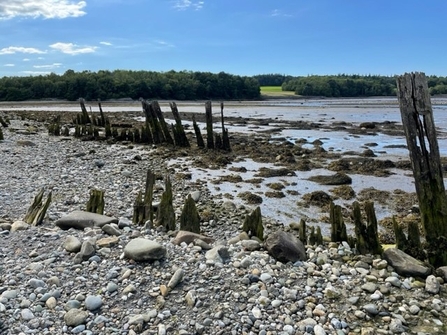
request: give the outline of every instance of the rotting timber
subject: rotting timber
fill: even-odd
[[[429,91],[425,74],[415,72],[397,77],[398,96],[403,126],[409,151],[421,216],[422,225],[425,233],[425,248],[427,252],[429,262],[435,266],[447,265],[447,198],[444,185],[441,162]]]

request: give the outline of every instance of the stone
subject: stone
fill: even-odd
[[[96,241],[94,238],[87,240],[82,243],[81,249],[78,254],[80,255],[77,257],[81,257],[83,261],[87,260],[94,255],[95,255],[96,251]]]
[[[24,230],[29,229],[30,226],[26,222],[19,220],[17,221],[16,221],[11,225],[10,232],[20,231]]]
[[[215,262],[221,263],[225,263],[229,261],[230,260],[230,256],[228,250],[225,246],[221,245],[219,245],[211,249],[206,252],[205,256],[207,260],[211,260]]]
[[[136,261],[149,261],[158,260],[166,256],[166,250],[163,246],[156,242],[143,238],[135,238],[126,245],[124,249],[124,254],[126,258],[132,259]]]
[[[426,278],[425,289],[425,291],[432,294],[438,294],[440,289],[440,284],[436,277],[433,275],[431,275]]]
[[[383,257],[394,269],[396,273],[402,276],[409,277],[420,277],[425,278],[431,273],[431,269],[423,264],[422,262],[414,258],[402,251],[396,248],[387,248],[383,253]]]
[[[90,311],[98,310],[102,306],[103,302],[102,303],[102,298],[103,297],[99,296],[90,295],[86,297],[85,302],[85,308]]]
[[[49,299],[47,299],[45,303],[48,308],[50,309],[54,309],[56,307],[57,303],[57,301],[55,297],[49,297]]]
[[[119,238],[116,236],[108,236],[110,237],[102,238],[96,241],[96,246],[100,248],[110,247],[118,244],[119,242]]]
[[[104,224],[106,225],[102,226],[102,231],[103,231],[107,234],[113,236],[120,236],[122,233],[120,229],[116,226],[112,224]]]
[[[199,239],[209,244],[210,244],[214,243],[214,239],[211,238],[203,235],[194,233],[189,231],[179,230],[176,236],[173,240],[172,243],[176,245],[179,245],[184,242],[187,244],[194,242],[194,240]]]
[[[197,191],[199,190],[195,191],[194,191],[189,194],[194,201],[195,202],[197,203],[200,199],[201,195],[201,191]]]
[[[67,230],[71,228],[82,230],[86,228],[98,227],[102,227],[107,224],[114,223],[118,223],[118,219],[104,215],[82,211],[73,211],[73,212],[61,218],[55,222],[55,225],[64,230]]]
[[[21,311],[21,317],[24,321],[28,321],[34,319],[34,315],[31,310],[26,308]]]
[[[82,244],[78,238],[74,236],[68,236],[65,240],[63,246],[66,251],[75,253],[80,251]]]
[[[242,240],[241,243],[242,247],[246,250],[248,251],[252,251],[259,250],[261,247],[261,245],[258,241],[254,240]]]
[[[447,282],[447,266],[443,266],[436,269],[436,274],[444,280],[444,282]]]
[[[64,321],[68,327],[69,326],[75,327],[79,325],[84,324],[89,314],[87,311],[79,310],[81,309],[74,308],[65,313],[64,317]]]
[[[168,288],[172,290],[174,288],[183,280],[184,272],[181,268],[179,269],[177,269],[174,274],[171,278],[167,286],[168,286]]]
[[[297,238],[293,235],[282,230],[278,230],[268,236],[264,243],[264,245],[270,255],[279,261],[284,262],[289,262],[303,261],[307,260],[306,250],[303,243]]]

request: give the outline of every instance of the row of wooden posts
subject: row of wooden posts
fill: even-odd
[[[447,265],[447,200],[432,108],[426,77],[424,73],[410,73],[397,77],[398,98],[403,124],[411,161],[421,216],[422,227],[425,235],[425,242],[422,243],[418,225],[409,224],[407,234],[394,220],[394,228],[396,237],[397,247],[427,260],[434,266]],[[359,205],[355,202],[353,214],[356,236],[356,245],[360,252],[380,253],[381,249],[377,235],[377,221],[375,217],[373,203],[365,205],[367,220],[366,224],[362,224]],[[146,116],[146,124],[150,125],[153,139],[159,140],[163,134],[166,141],[167,133],[163,125],[156,126],[153,122],[157,117],[159,124],[163,119],[157,114],[158,110],[156,102],[150,103],[142,101]],[[331,208],[332,240],[337,241],[349,240],[346,231],[341,214],[341,209],[333,205]],[[147,202],[150,197],[146,186],[145,196],[140,195],[135,204],[136,212],[133,219],[139,223],[147,219],[151,219],[151,204]],[[206,105],[207,123],[207,148],[214,147],[211,124],[211,105],[208,101]],[[261,230],[250,222],[247,227],[254,235],[259,235]],[[312,234],[311,240],[319,240],[321,235],[318,230]],[[81,100],[83,123],[88,115]],[[172,201],[172,195],[166,194],[164,203]],[[301,238],[306,240],[305,235],[305,221],[301,233]],[[259,222],[260,213],[256,213],[254,221]],[[170,218],[166,224],[166,228],[172,228]],[[159,214],[165,212],[160,203]],[[222,142],[226,143],[224,127],[222,124],[224,138]],[[166,190],[171,188],[166,180]],[[175,104],[171,104],[171,109],[176,110]],[[174,213],[168,209],[165,213]],[[223,103],[221,106],[223,115]],[[173,136],[177,139],[178,134]],[[199,137],[197,137],[199,147]]]
[[[85,101],[81,97],[80,101],[81,113],[76,115],[73,121],[76,137],[83,137],[87,136],[93,139],[100,139],[99,132],[100,128],[104,128],[105,138],[113,138],[119,141],[130,141],[135,143],[162,144],[174,145],[180,147],[190,147],[189,141],[184,129],[178,108],[175,102],[170,102],[170,108],[176,124],[168,125],[164,117],[158,101],[149,101],[140,99],[145,117],[145,123],[140,127],[133,127],[129,124],[112,124],[103,111],[102,106],[100,101],[98,101],[99,111],[99,116],[92,115],[90,116],[85,106]],[[227,151],[231,151],[228,129],[224,127],[224,103],[220,102],[221,114],[221,134],[214,132],[213,128],[212,105],[211,101],[206,101],[205,106],[206,130],[206,149],[218,149]],[[61,129],[60,118],[59,116],[52,121],[48,127],[50,135],[63,135],[68,136],[70,129],[66,126]],[[205,148],[205,143],[199,126],[193,117],[193,126],[198,147]]]

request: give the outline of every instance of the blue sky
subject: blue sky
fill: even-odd
[[[177,70],[219,72],[250,76],[258,74],[279,73],[288,75],[363,74],[396,75],[406,72],[420,71],[430,75],[447,76],[447,0],[441,0],[210,0],[0,0],[0,76],[20,76],[53,73],[62,74],[67,70],[84,71],[113,70],[117,69],[161,71]]]

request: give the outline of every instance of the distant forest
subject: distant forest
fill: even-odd
[[[164,72],[122,70],[90,72],[91,71],[76,72],[69,70],[62,75],[53,74],[24,77],[0,77],[0,101],[17,101],[51,99],[60,99],[74,101],[81,97],[90,100],[124,99],[129,98],[133,99],[192,100],[220,99],[224,100],[261,99],[260,86],[281,86],[283,91],[291,91],[300,96],[350,97],[385,96],[396,96],[396,85],[394,77],[370,75],[366,76],[356,75],[317,76],[313,75],[296,77],[278,74],[266,74],[249,77],[228,74],[224,72],[216,74],[205,72],[174,71]],[[432,95],[447,94],[447,77],[428,76],[428,86]]]

